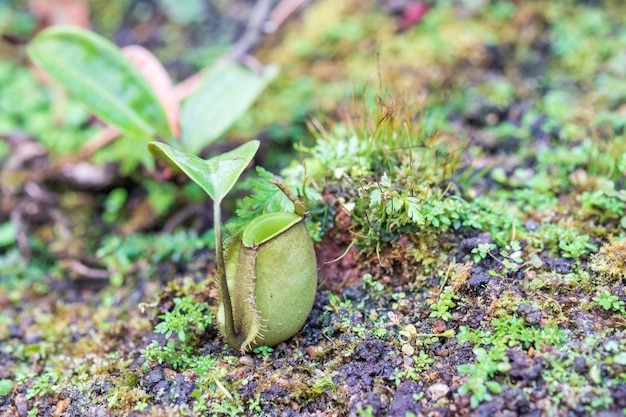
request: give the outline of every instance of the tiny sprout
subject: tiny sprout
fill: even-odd
[[[399,340],[402,344],[407,343],[414,338],[418,338],[441,337],[450,338],[455,336],[455,332],[454,329],[449,329],[441,333],[418,333],[417,330],[413,324],[408,324],[404,329],[399,332]]]

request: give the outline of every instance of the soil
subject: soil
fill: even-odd
[[[176,333],[167,336],[155,329],[183,296],[216,311],[215,265],[208,224],[209,204],[183,194],[164,214],[149,208],[147,171],[125,176],[114,170],[114,182],[83,189],[67,182],[60,173],[74,161],[48,151],[37,139],[15,131],[1,135],[11,146],[3,162],[0,226],[18,220],[15,242],[0,247],[0,417],[244,415],[275,416],[589,416],[616,417],[626,415],[626,262],[624,175],[616,160],[626,158],[622,124],[601,125],[590,113],[623,118],[623,98],[593,96],[594,88],[555,49],[558,13],[573,21],[598,13],[614,17],[623,6],[611,1],[561,5],[499,0],[471,7],[470,2],[346,2],[342,23],[316,32],[308,26],[332,7],[324,0],[308,6],[277,34],[264,39],[258,57],[287,56],[287,63],[272,98],[291,111],[276,110],[276,117],[293,117],[256,132],[264,139],[263,163],[283,159],[274,167],[277,172],[298,154],[284,154],[284,139],[301,129],[300,110],[310,116],[321,110],[342,120],[335,81],[349,68],[358,79],[364,59],[350,55],[353,32],[375,44],[346,14],[346,9],[368,24],[383,22],[396,39],[408,39],[412,30],[447,28],[440,36],[455,38],[454,18],[471,25],[482,24],[502,36],[488,43],[474,41],[468,28],[467,49],[453,50],[459,55],[429,62],[430,76],[410,66],[416,58],[405,52],[379,81],[398,75],[398,86],[415,85],[438,93],[428,105],[449,107],[441,136],[459,144],[462,163],[446,183],[431,187],[476,206],[493,204],[493,225],[473,226],[469,224],[431,229],[383,223],[371,203],[362,217],[352,203],[369,198],[365,188],[377,172],[366,174],[360,184],[329,174],[318,188],[321,204],[313,209],[311,224],[317,224],[318,289],[312,311],[300,333],[275,347],[241,354],[224,343],[214,322],[182,342]],[[202,38],[228,26],[218,44],[235,41],[247,23],[241,8],[249,11],[253,2],[212,2],[205,18],[192,24],[214,28],[194,33],[171,21],[157,2],[125,1],[127,17],[116,26],[96,20],[95,28],[122,44],[138,41],[161,51],[169,69],[179,80],[195,72],[197,63],[172,58],[162,39],[169,33],[199,49],[217,47]],[[302,84],[308,64],[318,89],[329,86],[328,96],[297,107],[288,100],[307,98],[306,91],[285,88]],[[127,205],[113,221],[106,220],[106,199],[115,187],[128,190]],[[591,29],[575,40],[592,61],[596,40]],[[193,206],[180,223],[181,234],[161,232],[168,221]],[[609,202],[585,203],[586,193],[604,190],[610,181]],[[600,153],[578,162],[588,133]],[[149,358],[145,352],[154,346],[174,348],[174,355]],[[243,135],[265,115],[261,109],[232,135]],[[612,19],[605,38],[624,39],[623,28]],[[515,92],[500,101],[499,90],[480,92],[499,83]],[[526,194],[512,194],[536,177],[544,181]],[[609,72],[610,59],[603,57],[592,76]],[[367,230],[376,220],[388,227],[372,238]],[[405,175],[400,168],[379,173],[378,179]],[[616,152],[610,169],[603,169],[601,156]],[[453,294],[448,307],[436,313],[444,294]],[[560,88],[577,94],[556,104]],[[501,234],[518,244],[519,248],[505,247]],[[605,55],[623,57],[623,50],[616,46]],[[604,293],[614,297],[608,308],[600,301]],[[588,238],[578,253],[574,245],[582,235]],[[508,230],[496,220],[511,217]],[[303,51],[293,53],[294,35]],[[568,133],[589,126],[582,136]],[[141,216],[140,225],[122,230]],[[441,9],[455,14],[448,21]],[[384,124],[370,118],[363,124]],[[499,14],[514,10],[504,21]],[[97,123],[92,118],[81,130]]]

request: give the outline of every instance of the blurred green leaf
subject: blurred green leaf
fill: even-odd
[[[13,389],[14,385],[12,381],[8,379],[1,379],[0,382],[0,396],[4,396],[10,394]]]
[[[14,226],[11,221],[7,221],[7,222],[0,224],[0,247],[3,247],[13,245],[16,241],[16,231]]]
[[[34,38],[27,47],[28,54],[34,63],[83,102],[99,117],[131,137],[152,140],[158,136],[168,141],[172,136],[165,113],[153,91],[145,79],[131,62],[125,57],[117,46],[99,35],[84,29],[68,26],[54,26],[43,31]]]
[[[103,218],[107,223],[111,223],[115,222],[118,218],[120,211],[126,202],[128,197],[128,193],[126,189],[119,187],[112,190],[108,195],[105,200],[104,205],[104,211]]]
[[[181,117],[182,142],[186,151],[196,154],[220,137],[243,115],[278,72],[278,67],[274,66],[267,67],[263,75],[259,75],[237,64],[218,65],[206,74],[202,83],[198,90],[183,103]]]

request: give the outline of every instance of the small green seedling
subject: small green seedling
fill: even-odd
[[[623,311],[625,305],[624,301],[620,300],[618,296],[614,295],[607,291],[605,291],[600,294],[593,297],[593,300],[607,311]]]
[[[456,306],[455,300],[460,299],[455,293],[453,289],[447,288],[444,292],[440,294],[438,301],[430,305],[431,311],[430,317],[439,317],[445,321],[448,321],[452,316],[450,309]]]

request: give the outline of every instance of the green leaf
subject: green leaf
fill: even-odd
[[[472,373],[474,368],[472,365],[468,364],[462,364],[457,367],[458,372],[462,374],[470,374]]]
[[[259,75],[240,65],[232,63],[218,66],[214,68],[205,75],[203,82],[196,92],[183,103],[181,114],[181,126],[183,147],[186,151],[196,154],[220,137],[243,115],[278,72],[278,68],[274,66],[269,66],[263,75]]]
[[[87,105],[91,111],[103,120],[131,137],[153,140],[159,136],[167,141],[172,137],[165,113],[154,92],[145,79],[131,62],[122,53],[118,47],[106,39],[88,30],[70,26],[54,26],[43,31],[32,40],[26,49],[30,59],[56,81]]]
[[[13,389],[14,385],[12,381],[8,379],[1,379],[0,382],[0,396],[4,396],[10,394]]]
[[[0,247],[3,247],[13,245],[16,241],[17,237],[16,234],[16,230],[14,225],[12,221],[8,221],[0,224]]]
[[[615,355],[613,359],[615,363],[616,363],[623,366],[626,365],[626,352],[621,352],[616,355]]]
[[[491,393],[498,394],[502,392],[502,388],[501,384],[496,381],[486,381],[485,384]]]
[[[232,188],[245,168],[253,158],[260,144],[256,139],[230,151],[205,160],[197,156],[176,149],[166,144],[158,142],[151,142],[148,146],[153,155],[163,157],[166,161],[186,174],[203,189],[204,189],[215,202],[219,203]]]

